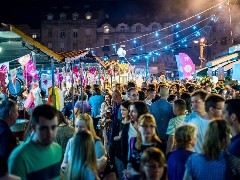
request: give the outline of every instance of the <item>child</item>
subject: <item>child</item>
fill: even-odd
[[[173,112],[176,117],[170,119],[167,130],[166,134],[168,135],[168,138],[166,151],[166,155],[171,151],[173,150],[175,142],[174,137],[175,129],[182,124],[182,123],[186,116],[185,112],[186,110],[186,102],[182,99],[178,99],[174,101],[173,106]]]

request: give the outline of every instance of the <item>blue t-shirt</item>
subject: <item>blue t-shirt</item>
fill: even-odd
[[[192,155],[194,152],[184,149],[180,148],[177,149],[169,153],[167,160],[168,168],[168,180],[182,180],[184,175],[185,169],[185,165],[190,155]]]
[[[221,152],[219,155],[218,160],[207,160],[205,156],[201,154],[194,154],[189,157],[186,164],[186,170],[189,175],[191,175],[192,179],[199,180],[221,180],[225,180],[226,166],[226,161],[224,157],[224,152]]]
[[[228,148],[227,149],[231,154],[239,158],[240,158],[240,133],[235,136],[231,138],[231,142]]]

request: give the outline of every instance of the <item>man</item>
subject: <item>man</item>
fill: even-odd
[[[150,89],[147,89],[147,96],[145,100],[145,103],[150,107],[152,105],[152,101],[156,96],[156,90],[152,88],[148,88]]]
[[[128,98],[129,100],[134,102],[139,100],[139,94],[136,88],[134,87],[130,87],[132,88],[129,88],[127,92],[128,96]]]
[[[240,158],[240,99],[230,99],[225,101],[225,104],[223,108],[223,112],[222,117],[229,122],[231,127],[231,131],[232,137],[230,145],[228,147],[228,151],[233,155],[239,158]]]
[[[17,146],[16,139],[13,135],[11,131],[10,127],[15,124],[18,117],[18,108],[15,102],[9,99],[0,99],[0,155],[7,159],[14,148]]]
[[[204,140],[204,138],[207,127],[211,120],[218,118],[220,118],[222,114],[222,107],[223,109],[225,99],[221,96],[216,94],[212,94],[207,97],[207,92],[202,90],[198,90],[193,92],[191,96],[191,100],[193,111],[193,112],[186,117],[184,121],[186,123],[194,124],[198,128],[197,135],[197,142],[193,149],[194,152],[201,153],[202,151],[202,147]]]
[[[33,134],[31,138],[30,138],[15,149],[11,154],[9,158],[8,164],[9,168],[9,173],[19,176],[23,179],[60,179],[60,167],[62,156],[62,149],[57,143],[53,142],[55,138],[57,132],[58,122],[57,112],[56,108],[48,104],[44,104],[36,107],[33,111],[31,119],[32,124]]]
[[[150,107],[150,111],[153,116],[155,117],[157,126],[157,131],[158,135],[165,146],[166,146],[167,140],[168,137],[167,137],[166,133],[169,121],[170,121],[170,119],[174,117],[172,105],[167,101],[167,97],[169,96],[169,88],[165,87],[167,86],[163,86],[161,87],[160,88],[160,94],[161,98],[157,101],[153,103],[152,104]]]

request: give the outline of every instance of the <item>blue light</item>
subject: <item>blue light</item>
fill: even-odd
[[[199,15],[196,17],[199,19],[202,17]]]
[[[186,47],[187,47],[187,44],[183,45]]]
[[[178,25],[177,23],[176,28],[179,28],[179,24]]]
[[[195,26],[193,26],[194,31],[197,27]]]
[[[144,48],[140,48],[141,52],[143,49]]]
[[[179,34],[176,34],[176,37],[179,37]]]
[[[92,49],[91,51],[92,55],[94,52]]]
[[[149,54],[151,57],[152,53],[152,52],[150,52]]]
[[[134,38],[133,43],[136,44],[136,39],[135,40]]]
[[[116,46],[114,45],[111,47],[116,48]]]
[[[178,46],[181,47],[180,43]]]
[[[146,58],[148,58],[148,56],[143,56]]]
[[[135,58],[134,60],[133,58],[133,62],[136,62]]]
[[[168,46],[165,46],[164,49],[168,49]]]
[[[170,50],[173,52],[174,52],[174,49]]]
[[[155,36],[158,37],[159,35],[158,31],[157,33],[156,31]]]
[[[159,41],[158,44],[161,44],[161,41]]]
[[[141,56],[137,56],[138,60],[140,57]]]

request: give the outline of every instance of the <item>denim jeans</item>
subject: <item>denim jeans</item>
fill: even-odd
[[[122,161],[123,160],[121,160],[117,157],[115,155],[115,163],[118,175],[118,180],[122,180],[123,179],[123,175],[124,165]]]

